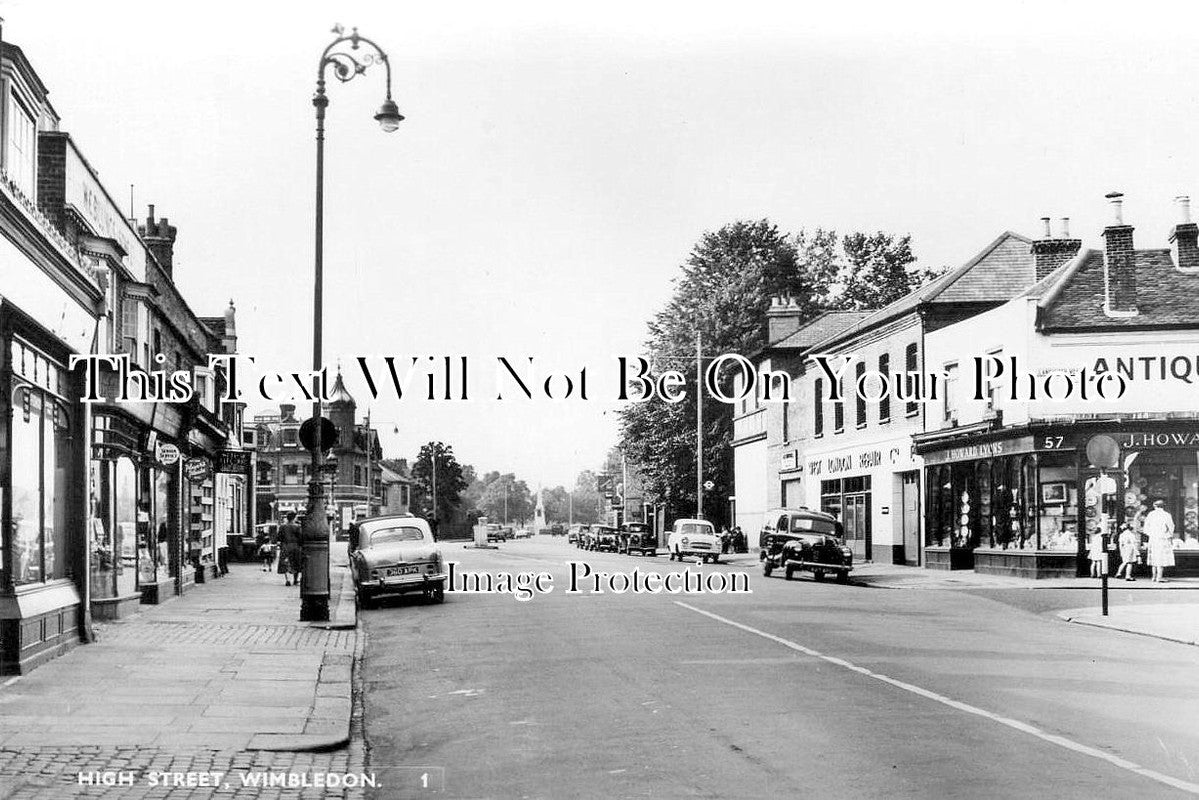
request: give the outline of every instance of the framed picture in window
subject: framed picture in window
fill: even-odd
[[[1067,484],[1064,482],[1048,482],[1040,484],[1041,496],[1041,503],[1046,506],[1053,505],[1065,505],[1067,501]]]

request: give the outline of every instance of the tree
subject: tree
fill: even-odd
[[[837,304],[839,308],[858,310],[880,308],[902,297],[938,273],[912,268],[916,258],[911,251],[909,234],[899,237],[880,231],[874,234],[854,233],[844,236],[843,245],[847,266],[844,275],[844,289]]]
[[[543,500],[547,522],[568,522],[571,515],[571,501],[570,494],[564,486],[557,486],[543,491]]]
[[[493,522],[514,521],[522,524],[533,517],[535,510],[535,501],[525,482],[516,480],[514,474],[489,473],[490,481],[486,481],[479,505],[479,510]]]
[[[416,484],[413,488],[413,507],[426,508],[434,520],[449,520],[459,505],[461,493],[467,486],[462,465],[457,462],[452,447],[438,441],[423,445],[411,469],[411,475]],[[436,509],[433,508],[434,468],[436,466]]]
[[[575,486],[568,506],[566,519],[583,524],[589,524],[597,522],[599,518],[599,498],[596,474],[589,470],[584,470],[577,476]]]
[[[667,403],[660,400],[631,404],[622,410],[621,444],[630,460],[638,465],[648,494],[666,505],[668,517],[695,514],[696,510],[697,402],[703,402],[703,479],[716,485],[705,493],[704,516],[720,523],[728,511],[722,499],[732,494],[732,407],[715,399],[707,392],[697,392],[696,333],[701,334],[704,359],[727,353],[751,354],[766,343],[767,313],[772,297],[787,296],[798,305],[801,320],[829,309],[864,309],[882,306],[902,296],[933,274],[914,269],[909,236],[853,233],[840,239],[835,231],[818,228],[789,237],[767,220],[735,222],[703,235],[681,268],[671,299],[649,322],[646,346],[655,374],[670,368],[686,376],[686,394],[680,403]],[[724,376],[722,386],[727,390],[732,376]]]
[[[630,458],[642,467],[647,490],[667,503],[668,515],[695,514],[696,464],[696,402],[704,402],[704,479],[716,484],[708,499],[731,495],[731,415],[728,408],[705,392],[696,393],[696,333],[701,335],[704,355],[754,352],[766,338],[766,311],[773,296],[784,295],[796,300],[805,316],[815,314],[822,299],[821,288],[798,264],[796,241],[767,220],[734,222],[714,232],[705,233],[682,266],[671,301],[650,321],[647,347],[658,369],[676,369],[686,376],[689,388],[683,401],[676,404],[654,401],[629,405],[622,412],[622,445]],[[721,519],[726,511],[722,502],[708,502],[704,508],[710,518]]]

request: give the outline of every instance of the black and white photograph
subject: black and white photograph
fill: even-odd
[[[712,2],[482,3],[0,0],[0,800],[463,800],[879,798],[1180,798],[1199,793],[1199,9],[1183,2]]]

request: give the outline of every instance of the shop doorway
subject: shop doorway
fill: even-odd
[[[872,560],[872,540],[870,520],[870,492],[845,494],[843,509],[843,524],[845,528],[847,542],[855,551],[855,555],[859,555],[866,561]]]
[[[903,561],[906,565],[919,566],[921,562],[920,533],[919,471],[909,471],[901,474],[900,522],[902,527]]]

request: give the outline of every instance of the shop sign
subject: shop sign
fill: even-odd
[[[246,451],[222,451],[217,455],[216,472],[220,473],[243,474],[249,474],[251,465],[250,453]]]
[[[997,457],[1005,455],[1030,452],[1039,448],[1039,437],[1035,444],[1033,436],[1024,436],[1013,439],[967,444],[930,452],[924,454],[924,462],[926,466],[962,461],[974,460]]]
[[[831,476],[849,472],[866,472],[881,468],[890,469],[907,469],[914,466],[912,443],[908,442],[891,446],[883,445],[878,447],[817,458],[809,461],[807,467],[808,474],[815,476]]]
[[[1199,429],[1184,429],[1184,430],[1164,432],[1160,431],[1105,432],[1124,450],[1149,449],[1199,449]],[[1084,446],[1092,437],[1092,433],[1071,432],[1063,435],[1038,435],[1035,439],[1036,450],[1073,450]]]
[[[158,444],[156,451],[156,459],[164,466],[172,466],[179,461],[181,454],[179,449],[176,445],[169,443]]]
[[[193,483],[202,483],[210,477],[211,473],[209,462],[205,459],[197,457],[193,457],[185,460],[183,464],[183,468],[184,474],[189,481]]]

